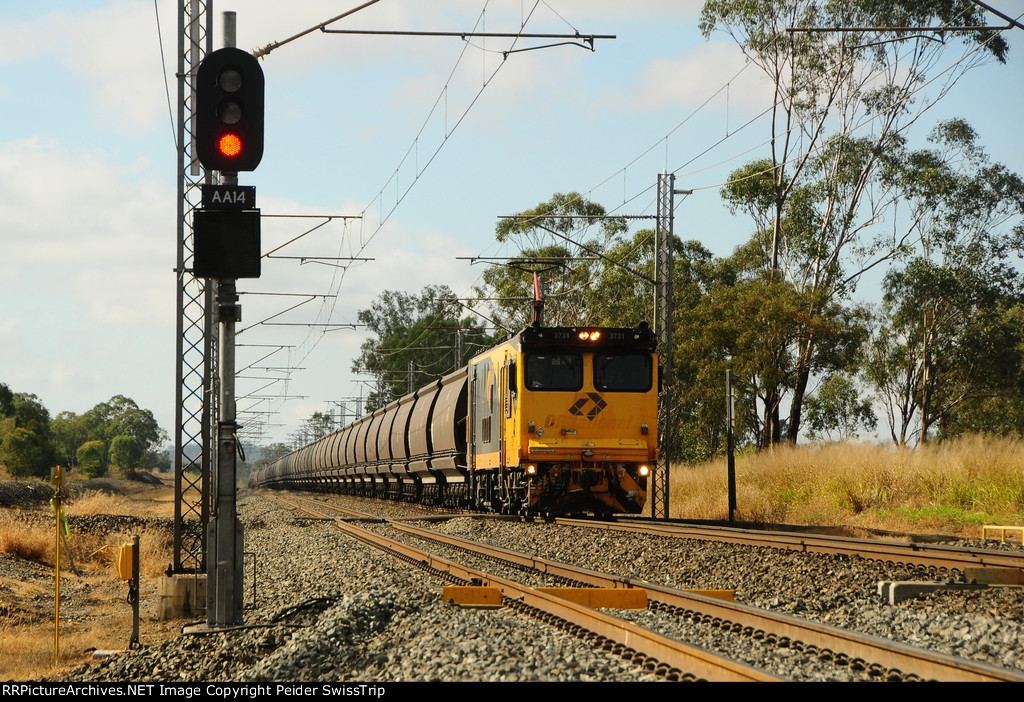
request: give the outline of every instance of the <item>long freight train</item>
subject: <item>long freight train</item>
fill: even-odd
[[[252,486],[358,494],[457,507],[525,514],[639,513],[645,504],[648,477],[657,459],[658,368],[655,336],[646,323],[634,329],[541,327],[537,323],[471,359],[467,366],[252,473]]]

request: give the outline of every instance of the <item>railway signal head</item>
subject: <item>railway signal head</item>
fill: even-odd
[[[263,156],[264,106],[264,76],[258,60],[250,54],[237,48],[221,48],[207,55],[197,71],[194,125],[197,155],[204,168],[224,172],[254,171]]]

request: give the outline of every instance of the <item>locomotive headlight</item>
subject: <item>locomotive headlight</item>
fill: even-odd
[[[645,478],[649,476],[650,472],[650,468],[647,464],[642,464],[638,466],[638,475]]]
[[[526,464],[525,470],[525,474],[529,476],[537,476],[537,468],[536,464]]]

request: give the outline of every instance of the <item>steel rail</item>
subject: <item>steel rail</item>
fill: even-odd
[[[459,548],[488,553],[497,558],[572,581],[599,587],[624,588],[641,588],[647,591],[649,600],[670,611],[681,612],[693,618],[708,618],[718,622],[721,628],[744,632],[750,635],[802,643],[805,649],[812,646],[819,651],[878,666],[878,673],[889,679],[915,679],[957,682],[1024,682],[1024,674],[1009,670],[791,616],[621,576],[614,576],[444,534],[389,519],[389,525],[404,532]]]
[[[297,503],[302,502],[311,505],[308,512],[322,519],[329,520],[336,520],[337,518],[321,512],[314,508],[326,508],[344,514],[351,518],[367,521],[374,521],[382,523],[387,521],[385,518],[356,510],[341,507],[320,501],[314,498],[294,495],[288,498],[282,498],[277,495],[268,495],[266,496],[278,499],[307,512]]]
[[[306,502],[316,508],[328,509],[346,515],[343,519],[371,522],[384,523],[394,521],[389,518],[325,502],[317,499],[292,494],[288,499]],[[414,520],[431,522],[436,521],[446,521],[452,519],[456,515],[448,514],[440,514],[429,512],[420,516],[414,517],[406,517],[402,521]],[[488,514],[483,515],[471,512],[468,516],[475,514],[487,518],[493,517],[503,519],[508,519],[508,517]],[[323,515],[320,519],[328,520],[339,519],[329,515]],[[419,507],[414,504],[408,504],[411,510]]]
[[[297,498],[327,508],[387,523],[394,528],[421,538],[478,553],[576,583],[600,587],[645,589],[655,607],[696,619],[713,621],[720,627],[775,641],[786,641],[801,645],[805,649],[873,667],[881,678],[910,680],[917,679],[959,682],[1024,681],[1024,674],[916,647],[791,616],[621,576],[615,576],[445,534],[414,526],[407,521],[378,517],[305,498]]]
[[[583,527],[625,531],[678,538],[691,538],[801,551],[853,555],[889,563],[907,564],[960,571],[969,568],[995,567],[1024,569],[1024,552],[1017,553],[979,549],[964,549],[951,546],[916,543],[907,541],[891,542],[849,537],[741,529],[732,527],[712,527],[697,525],[633,521],[599,522],[583,519],[555,518],[556,523]]]
[[[339,519],[334,519],[335,525],[352,538],[406,561],[435,571],[448,578],[495,587],[502,592],[503,600],[518,607],[532,608],[564,622],[568,629],[579,628],[600,639],[613,642],[626,653],[640,653],[633,658],[643,657],[646,667],[652,667],[657,660],[657,670],[676,670],[701,680],[734,682],[745,681],[780,681],[777,676],[670,638],[662,636],[631,623],[569,601],[455,562],[374,533]],[[278,495],[271,495],[274,499],[300,510],[317,516],[331,518],[324,513]]]

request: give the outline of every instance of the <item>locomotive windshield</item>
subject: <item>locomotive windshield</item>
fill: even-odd
[[[621,391],[646,392],[652,388],[652,359],[649,354],[600,355],[594,357],[594,388],[600,391]]]
[[[582,357],[578,354],[528,354],[526,358],[525,377],[526,387],[531,390],[577,391],[581,389],[583,384]]]

